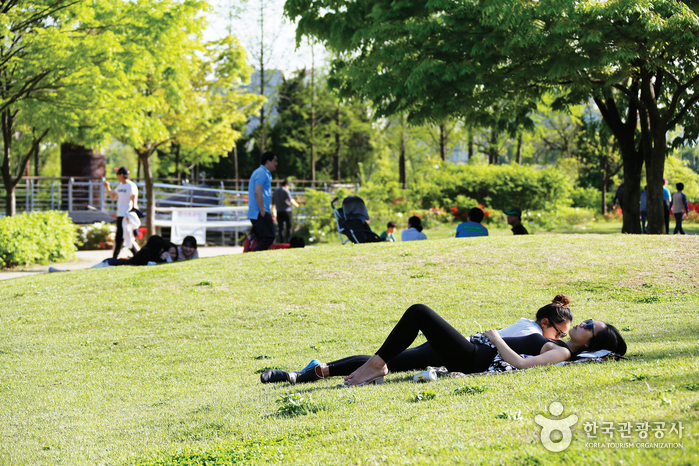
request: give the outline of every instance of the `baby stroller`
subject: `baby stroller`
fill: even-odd
[[[367,223],[369,217],[367,209],[364,202],[360,197],[354,196],[349,196],[343,200],[341,208],[336,208],[334,204],[339,200],[336,197],[331,203],[341,239],[343,245],[348,241],[355,243],[362,243],[379,242],[380,238],[377,234],[373,232]],[[346,235],[348,240],[343,239],[342,234]]]

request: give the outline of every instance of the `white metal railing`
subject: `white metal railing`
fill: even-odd
[[[101,179],[57,177],[37,177],[29,176],[22,179],[15,189],[16,205],[16,212],[27,212],[35,210],[51,210],[76,211],[98,210],[109,214],[115,210],[115,202],[108,198]],[[217,198],[217,205],[243,205],[247,197],[247,180],[216,180],[216,186],[202,187],[190,184],[185,180],[180,184],[156,181],[155,186],[156,192],[156,206],[160,205],[165,197],[172,196],[167,201],[168,205],[197,206],[211,206],[211,198]],[[333,192],[339,188],[349,188],[358,189],[357,185],[344,184],[329,182],[315,182],[313,186],[326,192]],[[304,199],[304,189],[311,186],[311,181],[294,181],[294,197]],[[139,191],[139,200],[142,208],[146,202],[144,181],[136,181]],[[4,195],[0,195],[0,212],[4,212],[6,199]],[[273,180],[273,188],[280,186],[280,180]],[[4,194],[4,186],[0,182],[0,194]],[[230,189],[235,185],[239,189]]]

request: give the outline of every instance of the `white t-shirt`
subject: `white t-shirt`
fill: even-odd
[[[526,318],[521,318],[519,321],[513,324],[498,331],[501,337],[519,337],[526,336],[537,333],[542,335],[542,330],[540,326],[534,321]]]
[[[138,189],[135,183],[127,179],[125,183],[119,183],[115,190],[117,193],[117,217],[122,217],[126,216],[133,206],[131,202],[131,198],[134,194],[138,199]]]
[[[411,227],[411,228],[402,231],[401,236],[401,240],[404,241],[423,240],[428,239],[424,232],[419,232],[416,228]]]

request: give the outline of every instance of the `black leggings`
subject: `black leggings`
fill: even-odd
[[[123,225],[122,225],[124,217],[117,217],[116,224],[117,228],[115,236],[115,243],[113,255],[113,259],[117,259],[123,245],[124,237]]]
[[[494,358],[496,351],[490,347],[473,344],[430,308],[421,304],[416,304],[407,309],[376,354],[386,361],[389,371],[396,372],[423,369],[428,366],[445,366],[451,371],[470,373],[485,371]],[[330,377],[348,375],[362,365],[370,357],[365,355],[357,355],[328,363]],[[414,348],[407,349],[421,330],[429,342]]]

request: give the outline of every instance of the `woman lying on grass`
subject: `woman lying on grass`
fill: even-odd
[[[583,351],[609,350],[622,355],[626,352],[626,345],[617,328],[599,321],[586,321],[571,329],[569,343],[564,343],[559,340],[548,339],[541,333],[533,333],[526,336],[503,338],[496,329],[484,333],[491,343],[476,338],[463,336],[432,310],[426,306],[418,304],[409,308],[389,335],[383,345],[374,356],[353,356],[329,363],[306,368],[301,372],[267,371],[260,376],[263,382],[279,381],[282,375],[291,383],[311,382],[326,377],[346,375],[345,382],[350,385],[378,382],[390,371],[423,369],[427,366],[446,366],[448,370],[466,373],[484,372],[499,353],[503,360],[516,368],[525,368],[562,362]],[[560,294],[553,303],[541,309],[572,316],[566,306],[568,299]],[[542,332],[551,337],[551,327],[558,336],[566,335],[562,329],[569,327],[569,321],[559,325],[553,318],[545,325],[542,318]],[[407,350],[421,330],[430,344]],[[524,358],[519,354],[532,356]]]

